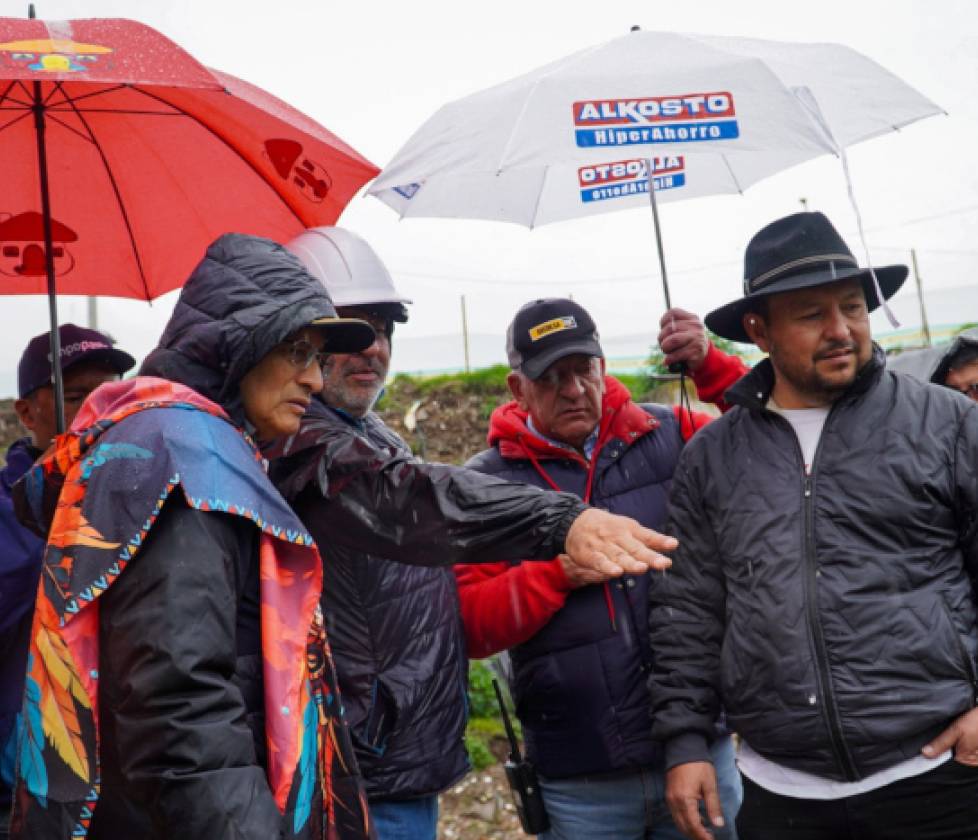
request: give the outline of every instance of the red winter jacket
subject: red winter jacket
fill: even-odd
[[[455,567],[469,658],[483,658],[523,643],[534,636],[563,605],[571,587],[558,557],[550,561],[515,564],[506,563],[460,564]],[[628,390],[615,378],[607,376],[597,443],[589,464],[578,452],[552,445],[527,429],[527,414],[512,401],[499,407],[491,415],[488,441],[490,447],[497,446],[502,458],[530,460],[548,486],[558,489],[538,462],[549,459],[576,460],[588,471],[588,485],[583,500],[589,501],[592,471],[602,448],[614,439],[630,445],[660,424],[643,409],[632,402]],[[705,361],[692,377],[700,399],[714,403],[723,411],[727,409],[722,394],[749,369],[739,358],[725,354],[711,344]],[[673,406],[684,440],[712,419],[705,413],[688,411]]]

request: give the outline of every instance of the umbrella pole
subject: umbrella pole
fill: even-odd
[[[668,282],[660,224],[657,207],[656,192],[654,182],[654,171],[653,158],[649,157],[647,161],[648,175],[648,190],[652,212],[654,229],[666,308],[667,310],[672,308],[670,292]]]
[[[41,85],[39,81],[33,81],[34,101],[33,105],[38,161],[45,254],[45,262],[50,322],[50,343],[56,413],[56,429],[59,434],[65,432],[64,391],[61,364],[61,352],[56,293],[50,201],[45,134],[44,106]]]
[[[655,187],[654,182],[654,159],[650,156],[647,160],[649,194],[658,256],[663,287],[665,307],[668,311],[672,307],[661,233],[661,227],[658,213]],[[685,362],[680,362],[669,365],[669,372],[680,374],[680,381],[681,397],[685,395],[685,388],[684,379],[687,372],[687,366]]]

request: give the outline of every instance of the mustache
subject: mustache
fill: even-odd
[[[852,341],[836,341],[830,343],[819,349],[814,358],[820,360],[833,353],[843,350],[849,351],[855,353],[858,351],[858,345]]]
[[[384,366],[379,360],[366,358],[344,360],[338,371],[343,375],[347,375],[363,373],[372,373],[380,377],[384,376]],[[334,357],[330,357],[327,361],[326,367],[329,369],[337,367],[338,361]]]

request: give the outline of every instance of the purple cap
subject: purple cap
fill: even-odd
[[[114,342],[102,333],[72,324],[64,324],[59,327],[61,363],[63,371],[81,362],[103,364],[117,371],[121,375],[135,366],[135,359],[128,354],[113,347]],[[40,387],[51,384],[53,378],[50,350],[50,333],[46,332],[31,339],[20,360],[18,367],[18,396],[23,398]]]

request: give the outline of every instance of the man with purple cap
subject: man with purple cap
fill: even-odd
[[[27,642],[44,541],[22,526],[14,517],[11,488],[48,446],[56,432],[55,397],[53,391],[49,333],[45,332],[29,342],[18,364],[18,398],[15,402],[15,411],[28,434],[13,443],[6,452],[5,465],[0,471],[0,814],[9,808],[14,759],[11,733],[15,715],[20,709],[26,668]],[[61,363],[64,376],[64,398],[65,422],[69,424],[88,395],[101,384],[117,379],[136,364],[134,358],[113,346],[112,340],[97,331],[70,324],[60,326]]]
[[[704,840],[712,835],[700,819],[701,802],[714,826],[724,823],[707,745],[719,709],[742,740],[737,762],[744,780],[744,801],[735,823],[741,840],[931,840],[978,837],[978,614],[974,584],[978,559],[978,405],[956,392],[886,369],[884,352],[872,341],[868,314],[898,290],[908,274],[905,265],[862,269],[825,215],[802,212],[773,222],[756,234],[746,249],[744,296],[708,314],[704,323],[723,338],[754,343],[769,356],[725,393],[731,410],[698,433],[683,452],[670,490],[668,527],[680,543],[669,575],[657,577],[650,594],[652,731],[666,746],[667,798],[677,823],[688,837]]]

